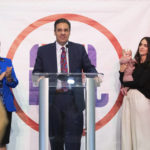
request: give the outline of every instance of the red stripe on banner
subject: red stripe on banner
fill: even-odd
[[[33,129],[37,131],[39,131],[39,125],[34,121],[27,116],[22,110],[18,104],[14,96],[14,104],[17,110],[16,112],[17,114],[21,119],[23,121],[29,126]]]
[[[101,128],[109,122],[116,114],[120,108],[122,104],[123,100],[123,95],[120,93],[122,92],[120,92],[116,102],[112,108],[107,114],[107,115],[102,118],[104,119],[99,120],[101,121],[96,122],[95,126],[95,130],[97,130]],[[86,131],[84,129],[83,133],[84,137],[86,135]]]

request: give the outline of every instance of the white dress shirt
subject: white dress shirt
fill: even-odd
[[[61,57],[62,49],[60,48],[65,47],[66,55],[67,61],[68,73],[69,71],[69,58],[68,54],[69,56],[68,50],[69,49],[65,46],[68,45],[68,41],[64,46],[61,46],[57,41],[56,44],[56,48],[57,62],[57,72],[60,73],[61,73]]]
[[[56,43],[56,49],[57,63],[57,73],[61,73],[61,57],[62,49],[60,48],[65,47],[67,61],[68,73],[69,71],[69,58],[68,54],[69,56],[68,49],[66,46],[68,43],[68,41],[64,46],[60,45],[57,41]],[[61,89],[62,87],[62,81],[61,80],[57,80],[57,85],[56,89]]]

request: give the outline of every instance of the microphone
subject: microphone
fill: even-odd
[[[67,50],[69,47],[69,45],[67,43],[66,46]]]

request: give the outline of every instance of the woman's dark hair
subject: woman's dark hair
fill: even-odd
[[[64,18],[59,18],[61,19],[57,19],[54,24],[54,29],[56,32],[56,28],[57,24],[61,23],[65,23],[68,24],[69,28],[69,31],[71,29],[71,25],[69,21],[68,20]]]
[[[142,40],[144,40],[144,38],[147,42],[148,52],[145,63],[150,63],[150,37],[143,37],[140,42],[138,46],[138,49],[135,55],[135,59],[137,62],[139,64],[141,60],[141,57],[139,53],[139,48],[141,44]]]

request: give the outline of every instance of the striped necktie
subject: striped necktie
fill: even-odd
[[[68,73],[67,61],[66,54],[65,47],[62,47],[61,50],[62,50],[61,57],[61,73]],[[68,90],[68,86],[67,88],[68,84],[66,82],[68,81],[62,81],[62,90],[65,92],[69,91]]]
[[[62,47],[61,50],[62,50],[61,57],[61,73],[68,73],[67,61],[66,54],[65,47]]]

